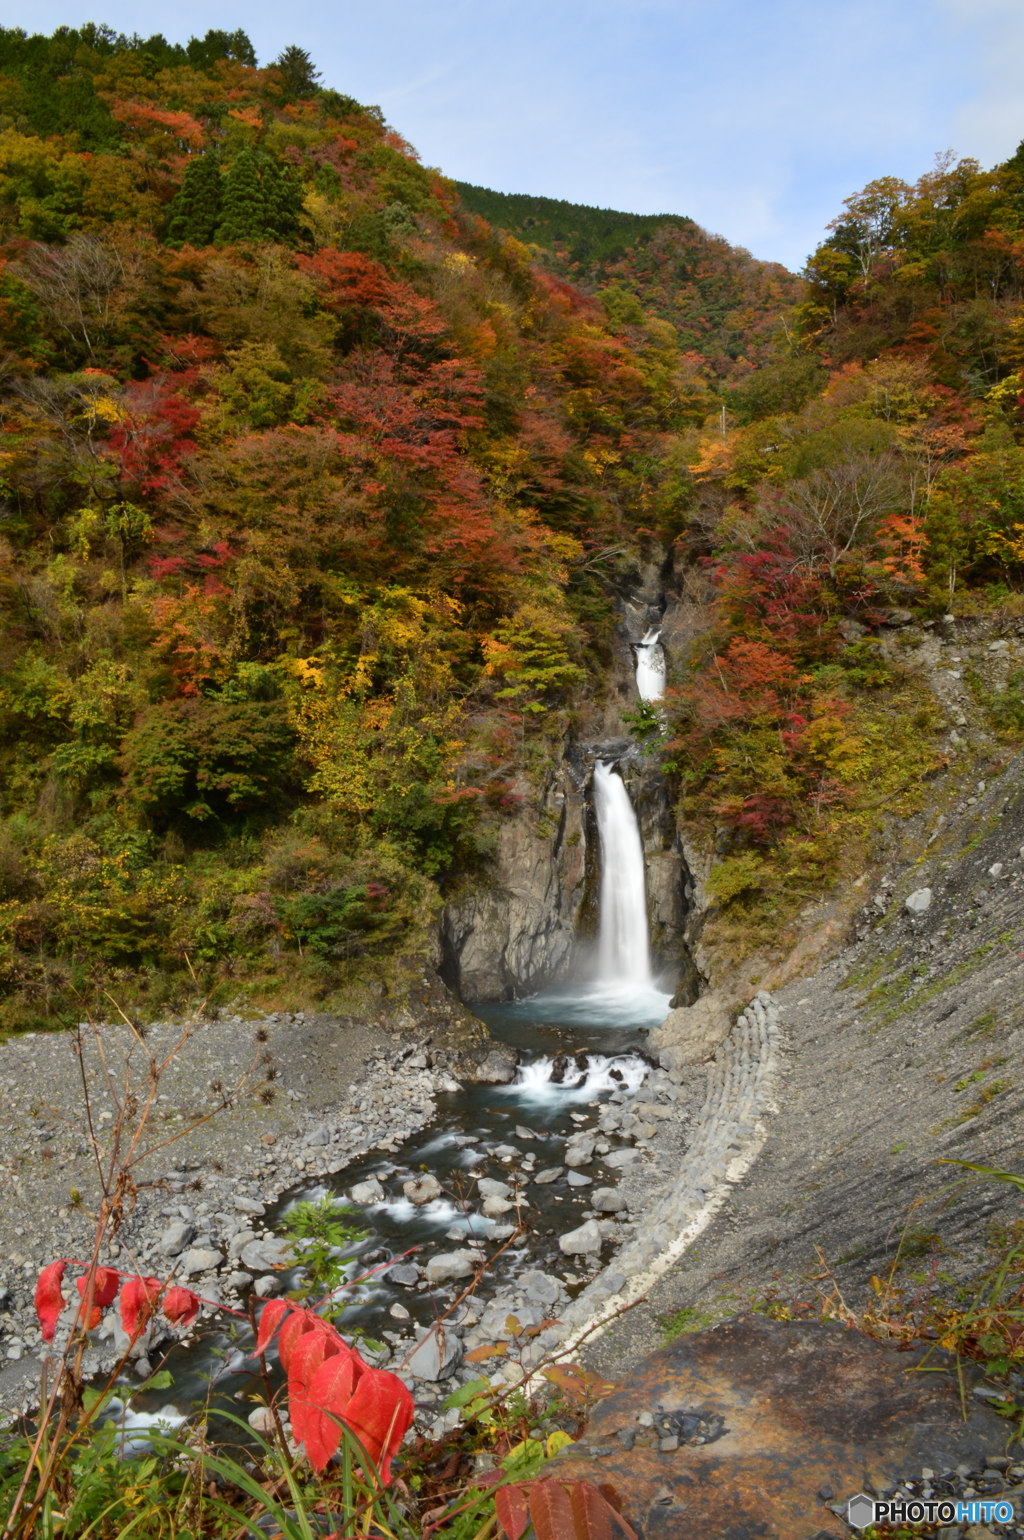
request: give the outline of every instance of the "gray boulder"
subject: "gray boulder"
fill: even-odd
[[[501,1198],[508,1198],[511,1192],[510,1184],[491,1178],[481,1178],[478,1182],[478,1190],[482,1198],[496,1197]]]
[[[563,1173],[565,1167],[560,1166],[552,1168],[548,1168],[537,1173],[533,1179],[536,1184],[541,1185],[549,1184],[555,1182]]]
[[[239,1255],[245,1268],[255,1273],[269,1272],[279,1267],[286,1267],[296,1264],[290,1243],[273,1237],[266,1237],[246,1244]]]
[[[441,1326],[420,1343],[409,1357],[406,1367],[419,1380],[436,1381],[448,1378],[462,1360],[463,1348],[461,1340],[453,1334],[446,1333]]]
[[[628,1206],[625,1200],[617,1189],[605,1187],[596,1189],[590,1197],[591,1207],[600,1213],[617,1213],[624,1212]]]
[[[423,1205],[440,1197],[442,1191],[441,1184],[432,1173],[426,1173],[421,1176],[407,1181],[403,1185],[403,1191],[406,1197],[413,1203],[417,1205]]]
[[[622,1169],[631,1165],[642,1158],[641,1152],[632,1148],[621,1148],[610,1152],[603,1157],[605,1164],[614,1169]]]
[[[179,1221],[168,1226],[161,1235],[159,1243],[159,1249],[165,1256],[175,1256],[180,1254],[190,1243],[195,1233],[194,1225],[186,1221]]]
[[[551,1276],[538,1269],[531,1269],[520,1275],[519,1286],[526,1297],[532,1303],[542,1305],[554,1305],[562,1292],[562,1286],[558,1279]]]
[[[189,1277],[214,1270],[224,1261],[223,1254],[219,1251],[199,1247],[188,1250],[183,1257],[182,1266],[183,1275]]]
[[[904,902],[904,906],[909,915],[916,916],[925,913],[932,903],[932,890],[926,887],[915,891],[908,895]]]
[[[424,1274],[429,1285],[436,1286],[470,1276],[481,1262],[481,1254],[468,1248],[436,1255],[426,1263]]]
[[[567,1233],[559,1238],[559,1247],[565,1255],[577,1255],[601,1252],[602,1236],[596,1220],[589,1220],[577,1229]]]
[[[648,1043],[651,1050],[657,1053],[663,1068],[672,1069],[689,1064],[697,1064],[710,1060],[731,1029],[737,1005],[731,998],[712,991],[699,999],[691,1006],[680,1007],[670,1011],[664,1022],[649,1033]]]
[[[380,1202],[384,1196],[384,1190],[380,1182],[375,1178],[371,1178],[356,1184],[350,1189],[350,1196],[353,1202],[365,1205],[370,1205]]]

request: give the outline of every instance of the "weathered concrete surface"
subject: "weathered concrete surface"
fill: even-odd
[[[996,1415],[968,1397],[965,1421],[954,1374],[914,1372],[921,1355],[897,1352],[833,1323],[772,1321],[759,1316],[741,1316],[708,1330],[683,1336],[639,1366],[597,1409],[573,1454],[562,1457],[574,1476],[615,1486],[623,1512],[643,1540],[806,1540],[849,1535],[849,1528],[825,1505],[870,1488],[880,1493],[928,1466],[938,1471],[982,1464],[986,1453],[1002,1450],[1008,1429]],[[726,1419],[723,1431],[712,1443],[663,1452],[657,1447],[623,1448],[619,1430],[638,1431],[637,1414],[694,1410]],[[933,1350],[929,1364],[947,1363],[946,1356]],[[609,1451],[594,1458],[591,1447]]]

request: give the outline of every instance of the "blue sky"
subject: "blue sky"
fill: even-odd
[[[292,41],[309,50],[330,86],[377,104],[429,163],[464,181],[636,211],[683,213],[759,255],[800,267],[846,196],[881,174],[916,179],[948,147],[989,165],[1010,155],[1024,136],[1024,7],[1019,0],[700,0],[341,0],[176,0],[99,0],[88,10],[80,0],[0,1],[2,23],[37,31],[91,19],[145,34],[159,29],[176,41],[213,26],[246,29],[263,63]]]

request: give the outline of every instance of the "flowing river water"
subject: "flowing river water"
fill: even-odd
[[[345,1253],[349,1277],[372,1276],[346,1290],[342,1328],[381,1342],[397,1323],[391,1311],[398,1305],[406,1333],[415,1324],[421,1337],[437,1318],[437,1294],[407,1264],[482,1241],[490,1253],[510,1228],[482,1216],[476,1182],[481,1177],[522,1185],[530,1225],[485,1272],[476,1291],[477,1309],[526,1268],[557,1272],[574,1294],[584,1285],[557,1244],[560,1236],[580,1225],[589,1211],[590,1185],[572,1185],[564,1169],[565,1142],[585,1122],[592,1125],[603,1103],[625,1103],[643,1082],[649,1066],[642,1054],[645,1032],[664,1020],[670,998],[652,978],[642,843],[626,786],[612,765],[595,765],[594,796],[602,859],[599,930],[590,976],[520,1001],[473,1006],[494,1037],[518,1050],[519,1068],[509,1085],[468,1084],[438,1095],[434,1121],[392,1152],[374,1149],[331,1178],[302,1182],[287,1191],[265,1217],[269,1229],[279,1225],[294,1204],[333,1195],[344,1201],[363,1183],[378,1184],[372,1201],[356,1204],[366,1237]],[[173,1349],[167,1363],[174,1379],[173,1391],[138,1393],[120,1418],[140,1439],[153,1420],[178,1423],[192,1406],[205,1401],[244,1416],[249,1395],[260,1390],[247,1354],[252,1334],[241,1320],[234,1335],[218,1326]],[[402,1185],[427,1173],[435,1177],[443,1191],[426,1202],[411,1202]],[[562,1166],[561,1177],[538,1183],[535,1176]]]

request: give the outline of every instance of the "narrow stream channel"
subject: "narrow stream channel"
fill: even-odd
[[[601,907],[598,940],[590,981],[555,988],[520,1001],[472,1006],[496,1039],[517,1049],[520,1063],[513,1084],[468,1086],[438,1095],[436,1118],[392,1153],[374,1149],[334,1177],[296,1184],[268,1212],[265,1223],[272,1230],[296,1203],[333,1195],[345,1202],[362,1183],[377,1183],[380,1195],[354,1206],[367,1228],[365,1238],[345,1254],[352,1279],[374,1269],[373,1278],[348,1290],[341,1327],[386,1344],[397,1322],[391,1311],[397,1305],[405,1334],[413,1323],[426,1331],[452,1291],[427,1287],[417,1268],[439,1252],[458,1250],[480,1239],[488,1253],[511,1233],[516,1210],[498,1220],[482,1216],[477,1180],[486,1177],[520,1188],[527,1201],[528,1234],[507,1249],[481,1279],[476,1298],[483,1304],[518,1273],[535,1268],[559,1274],[573,1295],[585,1284],[558,1246],[559,1237],[584,1222],[592,1186],[615,1185],[615,1171],[590,1174],[565,1169],[565,1141],[583,1127],[595,1127],[604,1103],[625,1104],[642,1084],[649,1066],[642,1052],[646,1031],[665,1019],[670,996],[657,987],[651,973],[643,852],[636,817],[621,777],[609,766],[597,764],[593,781],[602,857]],[[137,1393],[123,1422],[141,1436],[154,1419],[180,1421],[186,1409],[204,1401],[246,1415],[249,1394],[260,1389],[245,1354],[252,1338],[244,1321],[234,1337],[218,1327],[173,1350],[166,1364],[174,1376],[173,1392]],[[413,1203],[402,1185],[427,1173],[434,1175],[443,1191],[425,1203]],[[606,1140],[612,1150],[622,1142],[612,1133]],[[561,1166],[554,1180],[535,1180]]]

